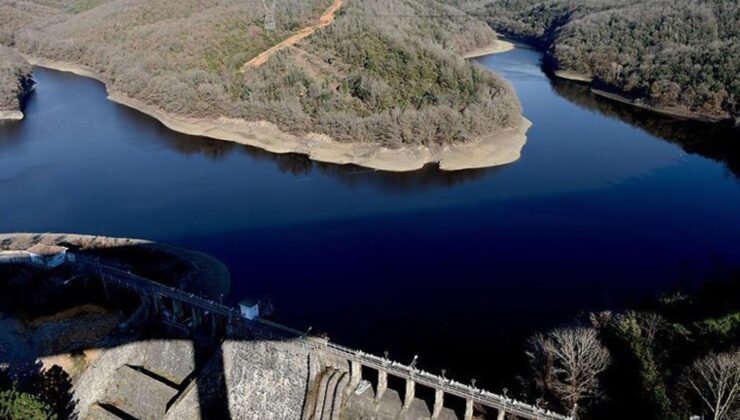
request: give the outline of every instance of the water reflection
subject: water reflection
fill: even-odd
[[[0,120],[0,154],[4,153],[17,148],[22,144],[22,136],[19,135],[21,128],[22,121],[4,121]],[[21,107],[21,111],[25,112],[28,107],[35,99],[35,91],[31,91],[25,98]]]
[[[309,175],[313,172],[339,180],[344,184],[353,187],[368,185],[379,187],[384,191],[391,193],[403,193],[418,190],[424,190],[435,187],[452,187],[470,181],[481,178],[496,171],[499,167],[450,172],[440,170],[436,164],[429,164],[417,171],[396,173],[392,172],[379,171],[354,165],[338,165],[329,163],[313,161],[303,154],[290,154],[276,155],[256,148],[247,148],[247,152],[254,159],[274,161],[280,171],[296,176]]]
[[[113,108],[115,113],[114,118],[126,124],[134,132],[147,134],[134,136],[133,140],[143,145],[155,143],[160,146],[175,151],[184,156],[202,155],[214,161],[222,160],[235,152],[241,146],[233,142],[217,141],[203,137],[186,135],[171,130],[155,119],[127,106],[117,106]]]
[[[22,138],[17,134],[20,130],[18,121],[0,121],[0,154],[17,148],[22,144]]]
[[[499,167],[450,172],[440,170],[437,164],[429,164],[417,171],[396,173],[375,170],[354,165],[341,165],[323,162],[313,161],[305,155],[295,153],[279,154],[269,152],[258,148],[227,141],[222,141],[199,136],[192,136],[174,132],[166,127],[157,120],[128,107],[116,107],[117,117],[138,132],[147,132],[151,134],[147,136],[137,136],[135,140],[149,143],[153,141],[162,146],[186,156],[201,155],[215,161],[223,160],[232,154],[239,153],[250,156],[251,160],[273,162],[280,172],[294,176],[306,176],[315,173],[335,178],[350,186],[365,184],[379,187],[388,192],[399,193],[442,186],[451,187],[484,177],[497,171]]]
[[[643,130],[652,135],[678,145],[688,153],[700,155],[722,163],[737,177],[740,178],[740,144],[737,140],[740,136],[740,129],[721,124],[712,124],[674,118],[638,109],[634,107],[604,98],[592,93],[589,87],[584,84],[557,79],[553,79],[552,84],[554,91],[562,97],[586,109],[598,112],[603,115],[620,120]]]

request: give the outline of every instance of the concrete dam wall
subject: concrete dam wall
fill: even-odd
[[[204,357],[190,340],[151,340],[131,343],[105,350],[97,361],[82,375],[74,390],[81,419],[117,419],[134,417],[141,419],[205,419],[225,417],[241,419],[347,420],[352,419],[453,419],[464,417],[447,408],[440,407],[436,412],[423,400],[412,398],[405,404],[403,392],[386,388],[378,398],[378,384],[372,385],[361,379],[352,380],[351,363],[296,341],[249,341],[227,340]],[[221,394],[219,382],[225,384],[226,400]],[[219,414],[218,404],[229,412]]]

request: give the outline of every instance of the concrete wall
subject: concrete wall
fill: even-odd
[[[195,366],[194,351],[191,341],[138,341],[137,342],[106,350],[90,369],[83,374],[75,388],[75,397],[79,400],[80,418],[84,418],[99,403],[118,402],[125,411],[140,418],[165,419],[171,420],[207,418],[214,405],[227,410],[232,419],[342,420],[368,419],[379,420],[414,420],[431,418],[433,408],[417,398],[405,403],[404,391],[387,389],[379,400],[371,387],[359,396],[356,392],[357,385],[351,383],[350,368],[345,360],[306,347],[299,341],[225,341],[210,359],[201,366]],[[140,367],[166,379],[168,383],[162,384],[128,370],[127,365]],[[438,414],[438,420],[452,420],[458,417],[450,410],[444,407]],[[218,384],[225,384],[227,398],[218,392],[224,388]],[[190,374],[196,379],[191,382],[183,381]]]
[[[214,398],[223,398],[218,395],[203,395],[199,393],[218,388],[208,382],[218,381],[222,368],[227,389],[229,413],[232,419],[303,419],[308,406],[307,401],[312,398],[312,385],[323,368],[315,356],[301,347],[290,342],[268,341],[226,341],[222,346],[221,355],[216,355],[197,377],[196,381],[204,381],[200,385],[194,384],[187,389],[182,396],[166,415],[165,419],[201,419],[201,409],[200,404]]]
[[[79,418],[84,419],[87,415],[90,407],[108,398],[111,391],[111,387],[120,377],[119,369],[127,365],[140,366],[172,381],[178,383],[193,371],[195,367],[193,355],[193,347],[191,341],[167,340],[151,340],[131,343],[105,350],[94,364],[82,374],[75,386],[74,396],[78,401]],[[118,395],[119,399],[134,399],[136,396]],[[129,385],[117,384],[124,394]]]
[[[225,342],[222,348],[226,380],[228,386],[229,408],[233,418],[248,418],[256,413],[261,413],[260,418],[271,419],[300,419],[303,414],[304,402],[312,379],[310,365],[312,361],[307,351],[289,342],[258,342]]]

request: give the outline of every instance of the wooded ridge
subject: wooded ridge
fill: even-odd
[[[335,21],[293,46],[280,50],[261,66],[240,71],[243,64],[310,24],[315,24],[332,0],[287,0],[276,2],[257,0],[55,0],[6,1],[0,7],[0,42],[30,56],[73,63],[92,69],[107,82],[108,88],[169,112],[187,117],[222,117],[275,123],[282,131],[300,135],[310,132],[325,134],[338,141],[369,142],[391,147],[463,142],[521,124],[521,108],[510,86],[497,76],[461,58],[462,53],[495,41],[495,34],[482,20],[437,20],[428,16],[461,12],[442,1],[384,0],[371,1],[347,0],[338,11]]]
[[[687,114],[711,120],[730,119],[740,120],[740,76],[740,9],[737,0],[561,0],[477,0],[459,3],[469,11],[485,17],[491,26],[499,32],[533,42],[546,50],[546,64],[554,70],[561,70],[593,80],[592,85],[599,89],[615,93],[648,107],[654,107],[677,114]]]

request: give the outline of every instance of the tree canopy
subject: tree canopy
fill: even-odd
[[[243,64],[317,19],[332,2],[328,0],[280,0],[267,24],[262,0],[96,0],[8,1],[0,6],[0,41],[30,55],[87,66],[107,80],[109,88],[178,115],[198,117],[223,117],[270,121],[290,133],[318,132],[342,141],[366,141],[392,146],[460,142],[520,124],[521,109],[512,88],[498,77],[461,58],[460,53],[495,41],[495,33],[482,21],[433,19],[438,14],[462,13],[442,0],[418,2],[411,0],[345,0],[334,22],[292,47],[281,50],[260,67],[241,71]]]
[[[486,16],[492,27],[503,33],[535,42],[546,49],[547,65],[593,77],[595,86],[620,93],[630,98],[643,100],[647,105],[717,119],[740,118],[740,15],[738,0],[495,0],[478,0],[467,6]]]
[[[19,54],[8,48],[0,46],[0,111],[11,110],[18,110],[20,107],[20,101],[31,83],[31,67]]]

